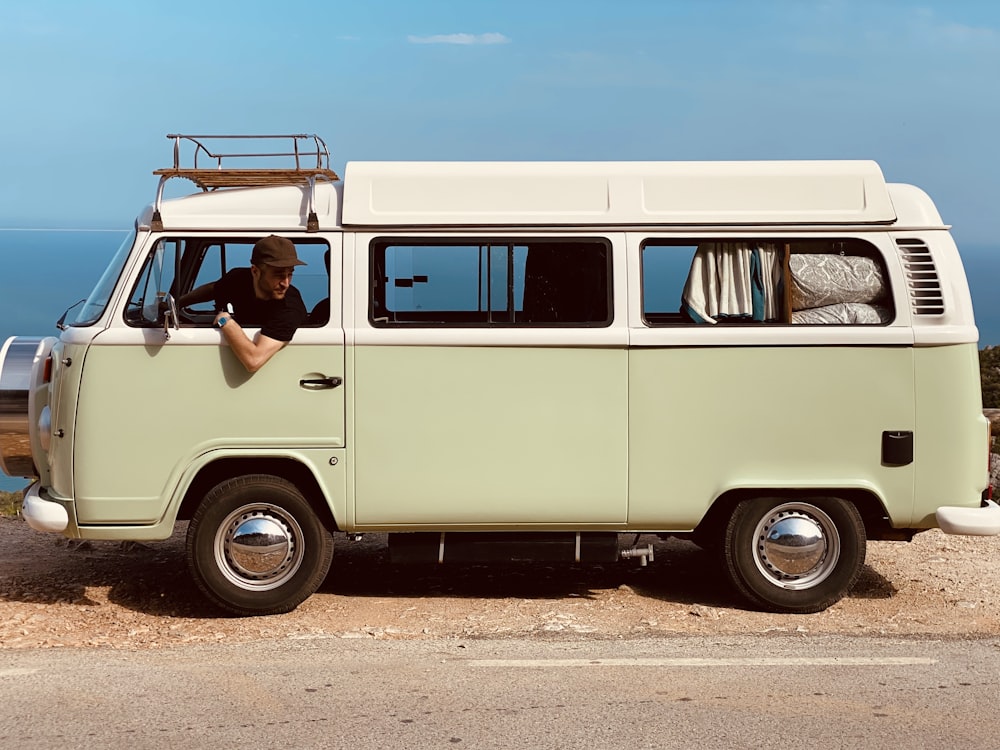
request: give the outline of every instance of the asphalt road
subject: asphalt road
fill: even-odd
[[[364,748],[533,748],[810,747],[997,747],[995,698],[1000,677],[1000,640],[897,640],[828,636],[783,635],[771,637],[679,637],[644,640],[580,639],[371,641],[330,637],[134,651],[60,649],[8,651],[0,653],[0,746],[10,748],[226,748],[235,747]]]

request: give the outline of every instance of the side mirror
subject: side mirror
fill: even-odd
[[[171,325],[176,330],[180,330],[179,321],[178,310],[175,298],[170,293],[166,293],[163,298],[164,314],[163,322],[164,330],[164,340],[170,340],[170,329]]]

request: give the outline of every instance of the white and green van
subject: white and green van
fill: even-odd
[[[316,136],[271,136],[256,163],[247,141],[176,135],[173,167],[157,171],[161,186],[87,300],[64,319],[58,338],[10,338],[0,352],[0,470],[33,478],[22,511],[32,528],[84,539],[151,540],[167,538],[185,520],[190,571],[210,599],[236,614],[290,611],[318,588],[331,565],[334,533],[387,532],[390,555],[400,561],[564,560],[585,562],[649,556],[652,548],[624,545],[641,533],[687,537],[719,555],[731,584],[755,606],[788,613],[820,611],[848,593],[864,563],[867,540],[904,540],[934,526],[955,534],[1000,534],[1000,508],[987,498],[989,426],[982,414],[976,324],[959,252],[930,198],[915,186],[887,183],[874,162],[348,163],[342,182],[330,169],[326,145]],[[251,376],[224,343],[210,303],[177,309],[177,298],[235,266],[247,266],[254,242],[270,233],[290,238],[305,262],[294,279],[313,315],[287,346]],[[164,182],[188,177],[200,191],[166,199]]]

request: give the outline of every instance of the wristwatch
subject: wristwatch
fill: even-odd
[[[229,320],[229,318],[225,317],[220,317],[217,322],[217,326],[220,328],[224,327]]]

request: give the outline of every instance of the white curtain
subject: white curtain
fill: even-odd
[[[773,243],[741,243],[701,243],[694,256],[682,297],[683,310],[697,322],[714,324],[723,318],[742,318],[761,321],[778,318],[780,306],[781,261]]]

